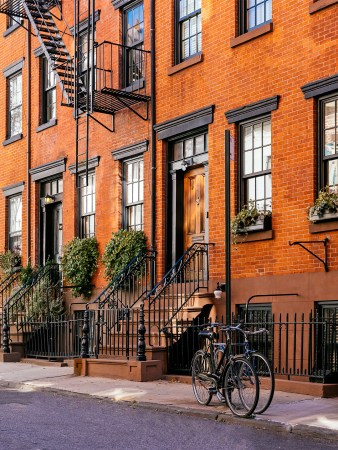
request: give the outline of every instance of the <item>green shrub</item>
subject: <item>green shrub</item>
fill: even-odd
[[[91,279],[97,268],[99,253],[96,238],[85,238],[83,239],[75,238],[64,246],[64,253],[61,264],[64,276],[71,285],[73,285],[72,292],[74,296],[83,296],[89,298],[92,292]]]
[[[12,273],[15,269],[16,268],[20,267],[21,261],[21,257],[19,253],[8,250],[8,251],[0,253],[0,272],[1,278],[3,278],[8,275]]]
[[[105,275],[107,279],[111,280],[127,266],[135,256],[136,256],[141,252],[146,252],[146,244],[147,238],[143,231],[136,231],[130,230],[130,231],[122,229],[112,234],[111,240],[107,244],[102,259],[105,266]]]

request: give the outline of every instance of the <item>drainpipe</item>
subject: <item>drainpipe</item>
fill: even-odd
[[[27,263],[31,256],[30,246],[31,236],[31,186],[30,182],[31,154],[31,25],[28,20],[28,26],[26,34],[27,46],[27,112],[26,119],[27,137],[26,141],[27,145],[26,150],[26,169],[27,171],[26,176],[27,184],[26,186],[27,198],[26,212],[27,218]]]
[[[150,7],[150,18],[151,40],[151,193],[152,191],[151,200],[151,249],[155,251],[155,238],[156,220],[155,216],[156,212],[156,133],[153,126],[156,124],[156,95],[155,72],[156,68],[155,63],[155,0],[151,0]],[[152,279],[152,285],[154,285],[155,279],[155,271],[154,268],[151,275]]]
[[[230,205],[230,162],[231,156],[230,131],[225,129],[225,197],[225,241],[226,245],[225,258],[226,282],[226,324],[229,325],[231,324],[231,246]]]

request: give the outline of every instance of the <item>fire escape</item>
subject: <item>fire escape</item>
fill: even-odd
[[[73,108],[76,125],[76,175],[80,163],[85,164],[86,178],[88,177],[88,167],[90,140],[89,124],[91,119],[101,125],[109,131],[114,131],[114,116],[117,111],[127,108],[143,120],[148,120],[148,110],[150,98],[147,94],[145,80],[149,74],[147,61],[150,52],[143,49],[143,45],[131,47],[122,44],[105,41],[98,43],[95,39],[95,0],[74,0],[74,25],[70,28],[63,14],[61,0],[0,0],[0,13],[6,14],[19,24],[25,28],[25,22],[21,19],[26,19],[31,23],[32,32],[38,39],[45,56],[56,75],[56,80],[62,91],[62,105]],[[108,127],[93,114],[100,113],[111,115],[113,124],[112,128]],[[65,42],[73,50],[74,54],[69,53]]]

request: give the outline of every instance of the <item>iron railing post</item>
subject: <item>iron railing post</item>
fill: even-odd
[[[144,304],[142,303],[141,302],[140,309],[139,325],[138,330],[139,337],[138,344],[138,348],[136,360],[139,361],[146,361],[145,348],[146,350],[145,339],[145,335],[146,331],[144,317]]]
[[[84,318],[83,331],[81,345],[81,358],[89,358],[89,311],[85,309],[84,314]]]
[[[3,349],[3,353],[10,353],[9,342],[9,328],[7,318],[7,311],[5,308],[3,311],[3,343],[2,341]]]

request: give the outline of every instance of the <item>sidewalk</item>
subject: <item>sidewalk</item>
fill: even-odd
[[[276,392],[271,406],[263,415],[257,416],[253,419],[242,419],[234,417],[228,409],[214,398],[209,406],[203,406],[198,404],[195,399],[190,384],[162,380],[142,383],[123,380],[113,380],[104,378],[82,377],[74,376],[72,367],[60,367],[60,365],[39,365],[23,363],[0,363],[0,386],[6,386],[22,390],[37,389],[55,390],[124,402],[131,402],[140,406],[193,415],[221,421],[234,423],[239,421],[245,425],[263,429],[272,428],[282,431],[330,439],[338,439],[338,398],[326,399],[303,395],[280,392]]]

